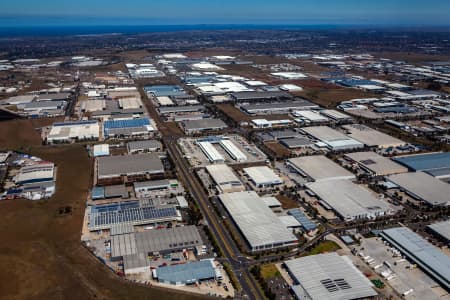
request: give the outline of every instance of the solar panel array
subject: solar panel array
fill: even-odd
[[[108,129],[122,128],[126,128],[141,127],[146,125],[150,125],[150,120],[147,118],[138,118],[134,119],[116,120],[108,120],[104,122],[104,126],[105,130]]]
[[[89,229],[92,230],[106,229],[111,227],[112,225],[124,223],[130,223],[136,225],[149,223],[164,220],[176,218],[178,215],[175,206],[159,207],[161,208],[151,207],[140,207],[138,202],[132,202],[128,203],[124,203],[115,205],[110,205],[103,207],[94,207],[91,209],[90,218]]]
[[[313,230],[317,228],[317,225],[313,222],[299,209],[292,209],[288,211],[288,214],[292,216],[301,224],[303,228],[307,231]]]

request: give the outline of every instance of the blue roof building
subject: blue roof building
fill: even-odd
[[[201,261],[163,267],[158,268],[155,272],[159,282],[176,285],[185,285],[194,284],[203,280],[216,279],[216,271],[213,260],[204,260]]]
[[[290,215],[294,217],[301,225],[304,229],[304,230],[309,231],[315,230],[317,227],[317,225],[308,218],[300,209],[296,208],[297,209],[292,209],[288,211],[288,215]]]

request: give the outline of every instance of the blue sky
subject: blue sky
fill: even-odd
[[[197,24],[344,24],[383,25],[450,25],[450,0],[312,0],[308,1],[300,0],[278,0],[274,1],[254,0],[100,0],[78,0],[66,1],[44,0],[1,0],[0,5],[0,25],[5,26],[38,25],[116,25]]]

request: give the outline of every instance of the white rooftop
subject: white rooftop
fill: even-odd
[[[308,156],[292,158],[288,160],[288,164],[295,168],[299,172],[304,175],[310,177],[315,181],[329,180],[344,179],[353,179],[356,177],[352,173],[331,160],[325,156],[321,155],[315,156]]]
[[[334,209],[343,219],[348,220],[359,218],[373,218],[390,213],[392,210],[388,203],[383,200],[378,198],[374,192],[372,192],[366,188],[356,184],[349,180],[330,180],[326,181],[321,181],[305,184],[311,190],[321,199]]]
[[[256,185],[265,185],[280,184],[282,183],[282,179],[270,168],[266,166],[259,166],[255,167],[243,168],[244,171]]]
[[[262,250],[294,244],[297,242],[297,238],[292,234],[272,211],[256,193],[252,191],[250,192],[240,192],[223,194],[219,195],[221,201],[243,234],[253,250]]]
[[[299,284],[292,287],[299,299],[316,300],[346,300],[372,297],[377,295],[376,291],[374,290],[370,281],[354,266],[349,257],[345,256],[340,256],[335,253],[321,254],[303,257],[287,261],[285,263],[290,273],[294,278],[294,282]]]

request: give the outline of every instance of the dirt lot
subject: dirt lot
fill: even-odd
[[[286,196],[282,195],[277,195],[276,197],[278,201],[282,204],[282,208],[285,209],[299,208],[299,204],[294,200]]]
[[[46,118],[30,120],[13,120],[0,123],[0,149],[17,149],[15,150],[25,149],[26,147],[33,146],[41,145],[42,143],[40,133],[35,129],[42,127],[50,125],[55,122],[61,121],[64,118],[60,117],[61,118]]]
[[[0,263],[2,270],[0,277],[0,299],[190,299],[198,299],[202,297],[177,293],[152,287],[138,286],[120,279],[92,256],[80,243],[80,234],[86,198],[92,176],[92,163],[83,147],[79,145],[71,145],[51,147],[40,146],[34,135],[20,133],[24,131],[28,132],[33,126],[31,121],[1,122],[1,147],[23,145],[29,153],[56,163],[58,168],[57,187],[56,194],[52,199],[36,202],[22,200],[6,201],[0,202],[1,217],[0,222],[0,234],[2,241],[0,248]],[[60,209],[67,207],[70,212],[66,214],[60,214]]]
[[[281,158],[288,158],[291,153],[292,152],[277,142],[267,142],[263,144],[278,157]]]
[[[323,89],[325,88],[305,88],[304,92],[297,93],[298,96],[301,96],[315,103],[325,107],[330,108],[334,107],[342,101],[358,98],[368,98],[380,96],[379,95],[367,92],[360,90],[349,88]]]

